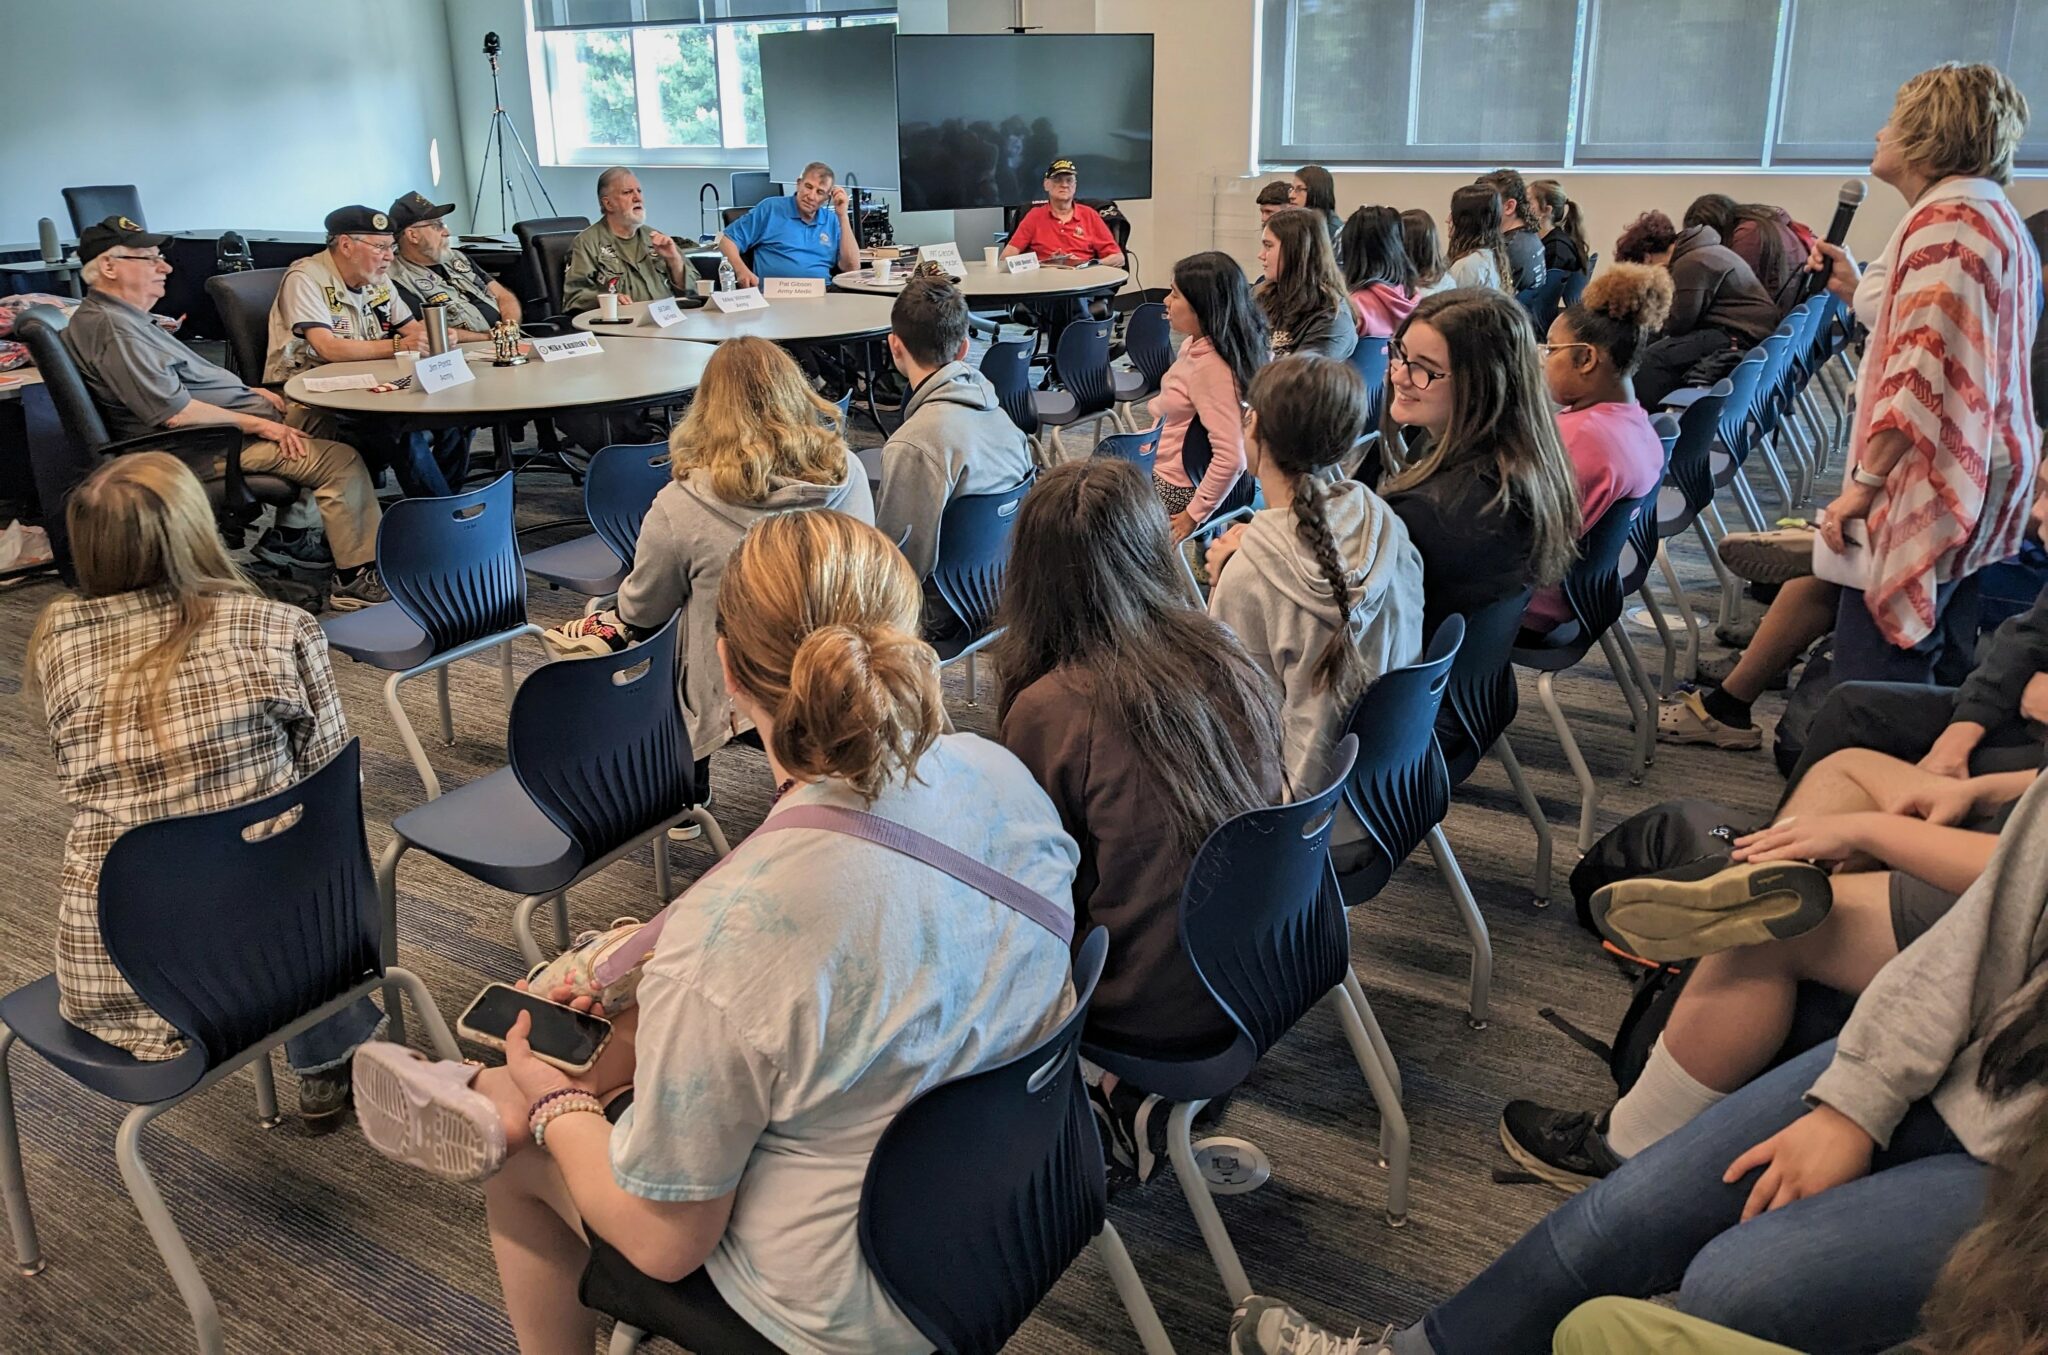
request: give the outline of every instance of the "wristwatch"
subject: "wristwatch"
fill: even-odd
[[[1851,477],[1855,483],[1867,488],[1884,488],[1887,483],[1887,478],[1865,469],[1859,461],[1855,461],[1851,467]]]

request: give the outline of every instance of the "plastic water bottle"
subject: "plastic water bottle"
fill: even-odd
[[[718,282],[718,291],[723,292],[731,292],[737,289],[737,283],[735,270],[729,260],[722,260],[719,267]]]

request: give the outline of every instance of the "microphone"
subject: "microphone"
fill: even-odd
[[[1825,239],[1827,243],[1838,247],[1843,245],[1857,210],[1867,193],[1867,186],[1860,177],[1844,181],[1839,191],[1836,209]],[[1802,293],[1801,300],[1813,297],[1826,289],[1829,270],[1811,272]]]
[[[42,262],[52,264],[59,262],[62,256],[58,232],[52,219],[45,217],[38,221],[39,246]]]

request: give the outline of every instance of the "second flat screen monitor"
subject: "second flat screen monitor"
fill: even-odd
[[[1043,198],[1043,171],[1054,158],[1072,159],[1078,168],[1081,197],[1140,199],[1151,197],[1153,42],[1151,34],[1033,35],[955,35],[898,35],[895,41],[896,91],[902,193],[906,210],[948,210],[1025,205]]]

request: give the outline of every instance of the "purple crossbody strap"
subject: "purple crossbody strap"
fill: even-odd
[[[756,829],[753,836],[790,829],[810,829],[835,832],[872,842],[928,864],[1040,925],[1063,943],[1071,945],[1074,929],[1073,916],[1035,890],[941,842],[898,823],[864,811],[824,805],[796,805],[773,815]],[[636,933],[631,943],[617,949],[597,965],[593,977],[600,986],[612,984],[650,957],[678,898]],[[718,860],[698,881],[710,878],[731,856]]]

